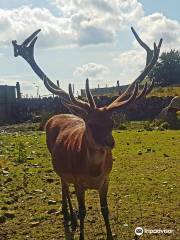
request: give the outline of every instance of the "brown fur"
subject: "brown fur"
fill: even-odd
[[[97,145],[94,141],[90,130],[86,127],[86,123],[80,118],[76,116],[68,114],[63,114],[54,116],[48,121],[46,125],[47,141],[47,145],[50,152],[52,156],[52,160],[54,169],[58,175],[62,178],[64,182],[83,186],[84,189],[99,189],[102,185],[110,172],[112,167],[112,158],[111,149],[107,147],[102,147]]]

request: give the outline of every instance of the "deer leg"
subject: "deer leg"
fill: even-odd
[[[61,180],[62,186],[62,211],[65,223],[66,222],[68,222],[69,218],[68,206],[67,201],[67,186],[65,182]]]
[[[68,206],[69,204],[69,206],[71,219],[71,225],[73,230],[75,230],[76,229],[78,225],[77,223],[77,219],[75,213],[74,214],[73,209],[71,201],[69,192],[69,188],[67,184],[63,181],[62,182],[62,210],[64,217],[65,221],[68,221],[69,219]],[[66,204],[68,203],[68,205]]]
[[[85,191],[84,189],[79,187],[80,186],[75,186],[76,194],[78,202],[79,210],[80,226],[80,235],[79,240],[84,240],[84,220],[86,215],[85,200]]]
[[[65,221],[68,221],[69,220],[68,205],[69,205],[71,220],[72,231],[76,229],[78,225],[77,223],[77,219],[75,213],[74,213],[72,205],[70,196],[69,192],[69,188],[67,184],[62,180],[62,210],[64,217]]]
[[[76,214],[74,213],[72,205],[70,196],[69,192],[69,188],[67,186],[67,198],[69,206],[71,218],[71,226],[73,231],[75,231],[78,225],[77,220]]]
[[[100,200],[101,210],[104,220],[106,227],[107,235],[107,239],[112,240],[113,238],[110,225],[109,220],[109,213],[107,201],[108,184],[108,181],[106,180],[103,185],[99,190],[99,194]]]

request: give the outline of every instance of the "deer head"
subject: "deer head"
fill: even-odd
[[[16,58],[19,55],[23,57],[30,65],[34,71],[44,82],[45,87],[52,93],[58,95],[62,99],[62,103],[67,107],[72,114],[77,115],[82,118],[85,122],[87,129],[96,143],[97,144],[110,147],[112,148],[114,145],[114,141],[112,135],[113,122],[112,119],[112,114],[115,110],[124,108],[144,97],[152,90],[154,84],[153,80],[149,85],[146,83],[141,91],[139,91],[139,85],[149,73],[158,60],[159,55],[162,42],[162,39],[160,39],[159,44],[154,43],[154,49],[152,50],[142,41],[133,28],[131,28],[133,33],[135,37],[142,47],[146,50],[147,54],[146,61],[146,65],[144,69],[140,74],[128,87],[123,94],[118,97],[110,105],[99,108],[96,105],[94,99],[92,95],[89,86],[89,82],[87,78],[86,83],[86,94],[88,102],[86,102],[74,97],[71,84],[69,84],[69,94],[54,84],[42,71],[36,63],[34,59],[34,45],[37,39],[37,35],[40,31],[39,29],[35,32],[22,43],[22,45],[18,45],[16,41],[12,42],[14,46],[14,54]]]

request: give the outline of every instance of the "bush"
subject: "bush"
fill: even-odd
[[[118,129],[125,130],[126,128],[125,124],[126,120],[126,118],[124,114],[120,113],[114,113],[112,119],[113,117],[114,125],[114,129]]]
[[[127,130],[127,128],[125,124],[121,124],[118,128],[120,130]]]
[[[39,125],[39,130],[42,131],[43,131],[46,123],[53,115],[56,115],[53,113],[46,112],[42,114],[42,116],[41,121]]]
[[[168,122],[164,122],[159,126],[164,129],[169,129],[170,127],[169,123]]]
[[[26,162],[27,156],[27,154],[24,143],[23,142],[19,142],[17,148],[17,155],[16,162],[19,164]]]
[[[152,127],[150,122],[145,122],[144,127],[144,129],[148,131],[152,131],[153,129],[153,127]]]

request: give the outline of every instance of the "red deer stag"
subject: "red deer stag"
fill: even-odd
[[[34,58],[34,45],[37,39],[37,35],[40,30],[35,32],[20,45],[13,41],[14,49],[14,56],[20,55],[28,62],[36,74],[43,80],[46,87],[52,93],[57,95],[61,98],[63,103],[69,110],[73,114],[62,114],[54,116],[46,123],[47,145],[52,157],[52,161],[55,172],[60,176],[62,185],[62,210],[65,222],[67,221],[68,213],[68,204],[70,210],[72,227],[76,228],[77,224],[76,218],[74,214],[69,193],[69,183],[74,185],[79,207],[80,229],[80,240],[84,239],[84,219],[86,214],[85,201],[85,189],[96,189],[99,193],[101,209],[103,217],[105,222],[108,239],[113,239],[109,219],[107,199],[109,176],[112,166],[112,150],[115,143],[112,134],[113,125],[112,116],[113,111],[123,108],[133,103],[138,99],[146,95],[152,89],[153,83],[148,87],[146,83],[140,94],[138,86],[147,75],[156,63],[159,56],[160,49],[162,42],[162,38],[157,46],[154,42],[154,49],[153,51],[141,40],[132,28],[133,33],[140,44],[147,52],[146,66],[144,69],[131,85],[129,85],[126,91],[113,102],[110,105],[99,108],[97,107],[89,88],[89,82],[87,78],[86,83],[86,93],[88,102],[80,100],[74,97],[72,90],[71,84],[69,84],[69,94],[64,91],[54,84],[44,73],[37,64]]]

